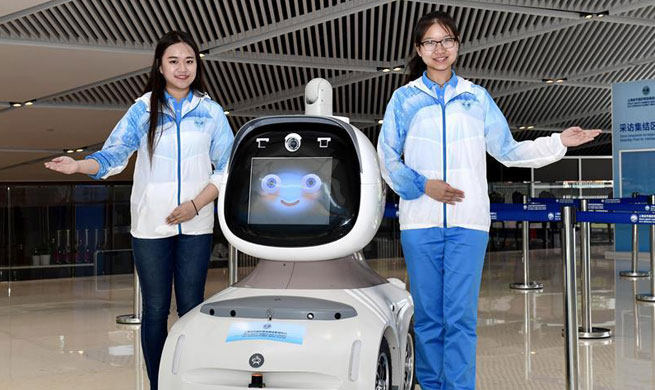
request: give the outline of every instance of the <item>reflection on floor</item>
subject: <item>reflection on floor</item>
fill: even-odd
[[[114,276],[110,277],[4,283],[0,283],[0,389],[24,390],[43,389],[147,389],[147,380],[142,370],[140,355],[135,359],[134,351],[139,349],[137,331],[115,325],[114,316],[132,312],[132,276]],[[485,265],[480,303],[477,379],[479,390],[565,389],[564,364],[564,343],[560,333],[562,328],[561,261],[559,250],[536,250],[531,253],[531,278],[543,282],[543,292],[522,293],[508,289],[508,283],[522,279],[522,267],[519,252],[489,253]],[[655,389],[655,307],[635,303],[634,293],[648,291],[648,280],[635,282],[618,278],[618,271],[629,268],[629,263],[602,259],[605,248],[595,246],[592,264],[593,325],[608,327],[616,332],[610,342],[580,343],[580,389]],[[406,279],[404,265],[401,259],[378,259],[369,263],[384,276]],[[226,286],[226,272],[222,269],[210,270],[207,297]]]

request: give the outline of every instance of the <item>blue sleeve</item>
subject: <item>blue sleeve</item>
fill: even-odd
[[[210,182],[218,189],[220,189],[220,185],[226,165],[230,156],[234,139],[234,135],[231,129],[228,121],[221,107],[219,110],[217,120],[217,124],[212,133],[210,149],[210,156],[214,169]]]
[[[485,112],[484,127],[485,137],[488,153],[501,162],[506,159],[505,157],[510,153],[517,143],[511,134],[511,131],[504,115],[495,102],[489,93],[485,90],[485,95],[484,108]]]
[[[142,102],[138,102],[133,104],[123,117],[117,124],[105,142],[101,150],[89,155],[84,159],[93,159],[97,161],[99,165],[99,171],[94,175],[88,175],[94,179],[105,179],[110,176],[120,173],[127,165],[130,157],[138,148],[142,138],[147,132],[146,126],[140,124],[142,118],[146,111],[146,105]]]
[[[501,111],[487,91],[485,91],[485,100],[484,104],[485,114],[485,140],[488,153],[507,167],[525,167],[538,168],[556,161],[562,158],[566,152],[566,148],[562,145],[559,134],[554,134],[549,137],[542,137],[532,140],[517,142],[513,137],[506,119]]]
[[[407,126],[408,121],[405,120],[402,106],[398,101],[397,93],[394,93],[386,109],[382,127],[378,141],[378,152],[382,176],[389,186],[403,199],[409,200],[418,198],[424,194],[427,178],[412,169],[405,164],[402,158],[406,136],[408,131]]]

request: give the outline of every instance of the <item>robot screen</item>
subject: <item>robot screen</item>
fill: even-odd
[[[330,217],[330,194],[332,170],[332,157],[260,158],[251,158],[250,187],[248,210],[248,224],[283,225],[328,225]]]

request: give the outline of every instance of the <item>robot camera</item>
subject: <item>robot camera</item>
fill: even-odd
[[[294,152],[298,151],[301,145],[301,139],[302,139],[300,135],[296,133],[289,133],[285,138],[285,148],[290,152]]]

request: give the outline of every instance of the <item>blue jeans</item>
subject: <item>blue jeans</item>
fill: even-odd
[[[158,386],[158,375],[161,355],[168,331],[167,325],[171,302],[171,285],[175,287],[176,304],[178,316],[181,317],[204,300],[204,291],[211,250],[212,234],[204,235],[180,235],[159,239],[146,239],[132,238],[132,245],[136,267],[140,282],[143,301],[141,336],[143,353],[152,390],[156,390]]]
[[[410,284],[410,290],[415,306],[416,366],[416,376],[423,390],[475,390],[477,305],[483,265],[488,238],[488,232],[457,227],[402,230],[401,239],[406,261]]]

